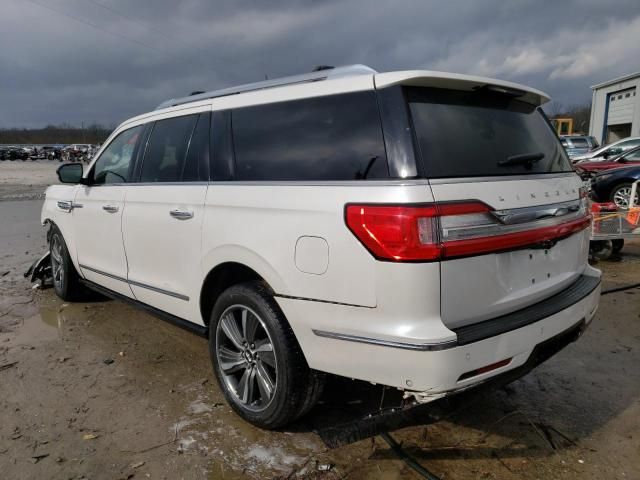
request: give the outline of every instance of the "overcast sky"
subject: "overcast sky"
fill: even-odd
[[[163,100],[191,92],[309,71],[314,65],[364,63],[380,71],[419,68],[483,75],[512,80],[540,88],[565,105],[590,101],[592,84],[640,70],[640,4],[638,0],[572,0],[554,1],[530,0],[478,1],[377,0],[321,1],[299,0],[263,1],[231,0],[0,0],[0,127],[35,127],[66,122],[76,125],[92,123],[113,124],[153,108]]]

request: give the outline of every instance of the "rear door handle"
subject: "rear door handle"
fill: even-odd
[[[105,205],[101,208],[104,210],[109,213],[116,213],[119,209],[119,207],[114,205]]]
[[[182,210],[176,209],[177,210],[172,210],[169,212],[170,216],[177,219],[184,220],[192,218],[194,214],[190,211],[186,210]]]

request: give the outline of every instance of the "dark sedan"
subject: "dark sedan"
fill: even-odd
[[[592,197],[598,202],[613,202],[618,206],[624,208],[628,208],[633,182],[640,180],[640,166],[633,166],[607,170],[597,174],[592,179]],[[640,185],[639,183],[636,194],[634,205],[640,205]]]

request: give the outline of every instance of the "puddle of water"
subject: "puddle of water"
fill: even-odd
[[[64,311],[60,311],[58,306],[54,307],[41,307],[38,314],[32,316],[24,319],[23,325],[17,328],[17,332],[10,342],[15,345],[26,345],[56,340],[60,338],[62,333],[62,327],[65,322],[65,318]]]
[[[55,340],[59,338],[59,332],[58,328],[44,322],[42,317],[39,314],[25,319],[22,326],[18,328],[17,333],[11,341],[12,344],[17,345],[27,345]]]

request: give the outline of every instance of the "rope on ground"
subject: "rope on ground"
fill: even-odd
[[[439,477],[429,471],[421,465],[402,448],[387,432],[380,434],[380,435],[387,443],[398,457],[409,467],[424,478],[431,480],[441,480]]]
[[[636,283],[630,285],[608,289],[601,292],[601,295],[605,295],[622,291],[624,291],[640,287],[640,283]]]

